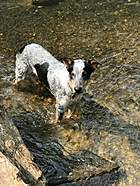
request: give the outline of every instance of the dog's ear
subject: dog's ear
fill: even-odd
[[[95,59],[91,60],[87,60],[89,61],[87,62],[90,67],[93,71],[99,66],[97,65],[100,65],[99,61],[98,63]]]
[[[68,58],[64,58],[62,59],[61,59],[63,63],[66,67],[67,69],[71,63],[71,60]]]
[[[73,63],[74,62],[70,59],[68,58],[64,58],[60,61],[62,61],[67,69],[71,68],[70,67]]]

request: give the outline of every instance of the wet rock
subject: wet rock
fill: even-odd
[[[140,84],[139,80],[140,78],[139,71],[140,69],[139,60],[135,61],[137,62],[132,62],[128,64],[123,64],[110,60],[108,60],[108,62],[102,65],[97,73],[95,74],[93,79],[87,88],[89,93],[94,97],[97,102],[106,107],[115,114],[117,115],[126,122],[128,122],[133,125],[138,126],[140,126],[139,124],[140,118],[140,113],[139,109],[140,105]]]
[[[139,182],[138,178],[140,174],[138,173],[140,160],[139,156],[140,154],[140,140],[139,142],[140,124],[139,126],[140,121],[139,114],[140,116],[139,107],[139,88],[140,90],[139,81],[139,60],[132,61],[128,64],[123,64],[119,62],[118,56],[116,60],[109,59],[102,65],[99,68],[93,76],[91,81],[87,87],[87,91],[90,95],[90,103],[89,105],[86,98],[81,104],[82,106],[82,120],[81,124],[82,128],[86,129],[92,137],[93,145],[95,150],[96,149],[99,155],[113,160],[118,162],[125,171],[127,176],[125,181],[122,180],[120,184],[129,185],[137,185]]]
[[[118,172],[119,166],[111,161],[108,161],[87,150],[83,150],[76,152],[72,151],[70,152],[66,150],[67,143],[64,147],[59,141],[59,137],[54,137],[59,135],[59,129],[55,128],[50,129],[46,127],[43,132],[40,127],[40,134],[37,134],[38,128],[30,130],[26,127],[32,125],[32,121],[36,121],[33,126],[36,126],[38,122],[38,118],[37,115],[32,115],[24,113],[14,116],[13,119],[14,124],[17,126],[25,143],[33,154],[34,160],[42,170],[47,180],[49,185],[78,185],[88,185],[89,183],[93,185],[100,183],[100,185],[112,183],[115,183],[120,177],[119,170]],[[43,121],[41,121],[43,126],[44,126]],[[32,119],[28,118],[32,117]]]
[[[4,156],[0,151],[0,171],[1,169],[0,176],[0,185],[3,186],[7,186],[5,185],[12,186],[26,186],[28,185],[24,183],[22,179],[18,177],[18,175],[19,169],[15,166],[8,160],[6,156]]]
[[[0,166],[4,166],[1,169],[0,177],[2,177],[1,181],[0,179],[1,184],[10,185],[8,186],[17,185],[27,185],[25,184],[35,185],[39,184],[43,186],[44,184],[45,186],[45,178],[43,179],[42,173],[38,166],[33,162],[32,156],[31,154],[22,140],[20,135],[18,131],[11,120],[9,118],[3,105],[1,103],[0,108],[0,147],[2,164],[0,164]],[[8,170],[7,172],[7,169],[6,164],[9,165]],[[3,177],[4,172],[7,174]],[[17,180],[20,178],[20,181]],[[6,176],[8,177],[6,180]]]
[[[41,120],[39,114],[31,113],[22,111],[21,113],[16,111],[16,115],[13,116],[11,121],[2,104],[0,108],[1,114],[0,121],[1,125],[0,144],[1,151],[11,162],[14,168],[16,166],[16,173],[25,184],[42,185],[46,184],[51,185],[59,185],[63,184],[76,185],[88,185],[89,183],[93,185],[99,183],[102,185],[112,183],[116,183],[120,176],[118,171],[119,167],[118,165],[110,161],[104,159],[87,150],[82,150],[77,152],[69,153],[54,135],[58,135],[59,131],[58,129],[45,127],[45,129],[41,128],[44,126],[44,120]],[[40,131],[38,134],[38,130]],[[18,129],[17,131],[16,126]],[[11,112],[8,113],[11,114]]]

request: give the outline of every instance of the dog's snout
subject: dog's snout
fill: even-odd
[[[81,93],[82,91],[82,87],[77,87],[79,88],[75,87],[76,94],[77,93]]]

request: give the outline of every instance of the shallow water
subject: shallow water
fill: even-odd
[[[65,147],[66,152],[72,153],[76,153],[82,150],[89,150],[109,160],[112,160],[119,164],[126,175],[119,181],[118,185],[137,185],[140,183],[140,174],[139,170],[140,160],[139,155],[140,151],[139,146],[140,127],[139,110],[139,76],[140,50],[140,1],[120,1],[112,0],[108,1],[86,0],[64,0],[50,6],[40,7],[32,6],[30,0],[11,1],[0,0],[0,89],[0,93],[5,99],[4,103],[14,122],[20,131],[23,138],[29,146],[38,159],[41,154],[33,149],[42,148],[43,153],[47,153],[45,144],[50,140],[57,141]],[[50,97],[49,93],[40,86],[39,82],[29,82],[18,90],[11,85],[14,78],[14,69],[15,51],[24,43],[30,42],[39,43],[48,49],[52,54],[58,58],[66,57],[75,58],[82,57],[86,59],[91,59],[94,57],[101,61],[103,64],[92,77],[88,84],[87,92],[81,101],[81,114],[63,122],[60,128],[56,128],[51,121],[54,112],[54,99]],[[36,148],[31,147],[38,146]]]

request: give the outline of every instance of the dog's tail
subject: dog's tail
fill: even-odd
[[[15,55],[18,55],[22,53],[27,45],[31,44],[29,43],[25,43],[23,44],[16,50]]]
[[[28,44],[23,44],[25,45],[22,45],[19,49],[17,53],[20,53],[21,54],[26,46]]]

